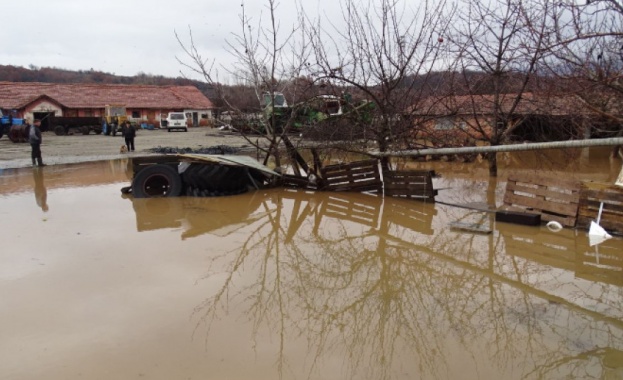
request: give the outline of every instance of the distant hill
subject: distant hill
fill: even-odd
[[[43,68],[33,67],[27,68],[8,65],[0,65],[0,81],[17,82],[69,83],[117,84],[134,85],[156,85],[160,86],[173,85],[193,85],[199,89],[203,94],[212,99],[214,94],[211,87],[207,84],[203,82],[180,77],[174,78],[144,74],[140,74],[135,76],[120,76],[109,73],[94,70],[82,71],[74,71],[56,68],[41,67]]]

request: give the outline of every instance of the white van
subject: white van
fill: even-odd
[[[168,132],[171,132],[173,130],[182,130],[187,133],[187,118],[185,113],[181,112],[169,112],[166,121],[166,127]]]

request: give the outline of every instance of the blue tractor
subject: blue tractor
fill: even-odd
[[[21,118],[17,118],[10,114],[6,116],[3,115],[1,111],[0,112],[0,138],[5,135],[9,135],[10,130],[13,125],[20,125],[24,124],[24,120]]]

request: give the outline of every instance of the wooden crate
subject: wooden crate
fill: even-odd
[[[366,160],[344,164],[339,164],[327,166],[321,169],[323,186],[321,190],[332,191],[371,192],[377,192],[382,191],[383,184],[380,177],[380,173],[377,160]]]
[[[420,170],[422,171],[387,171],[383,172],[384,190],[385,195],[391,196],[434,201],[437,191],[433,189],[432,178],[434,171]]]
[[[623,235],[623,188],[612,184],[600,182],[583,182],[581,185],[579,214],[578,221],[579,227],[588,229],[592,220],[596,221],[601,202],[604,203],[603,209],[599,225],[609,232],[621,235]]]
[[[575,227],[578,213],[580,194],[580,182],[536,175],[514,174],[509,176],[505,193],[503,210],[515,211],[532,213],[541,215],[541,220],[546,222],[556,221],[567,227]]]

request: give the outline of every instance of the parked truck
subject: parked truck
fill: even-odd
[[[96,134],[116,135],[121,124],[128,120],[125,106],[119,105],[105,105],[104,116],[100,117],[90,116],[50,116],[47,121],[48,129],[52,131],[57,135],[80,134],[87,135],[93,132]]]
[[[92,131],[98,134],[102,134],[102,118],[98,117],[64,117],[50,116],[48,119],[48,128],[53,131],[57,135],[65,135],[77,133],[80,133],[84,135],[88,135]]]

